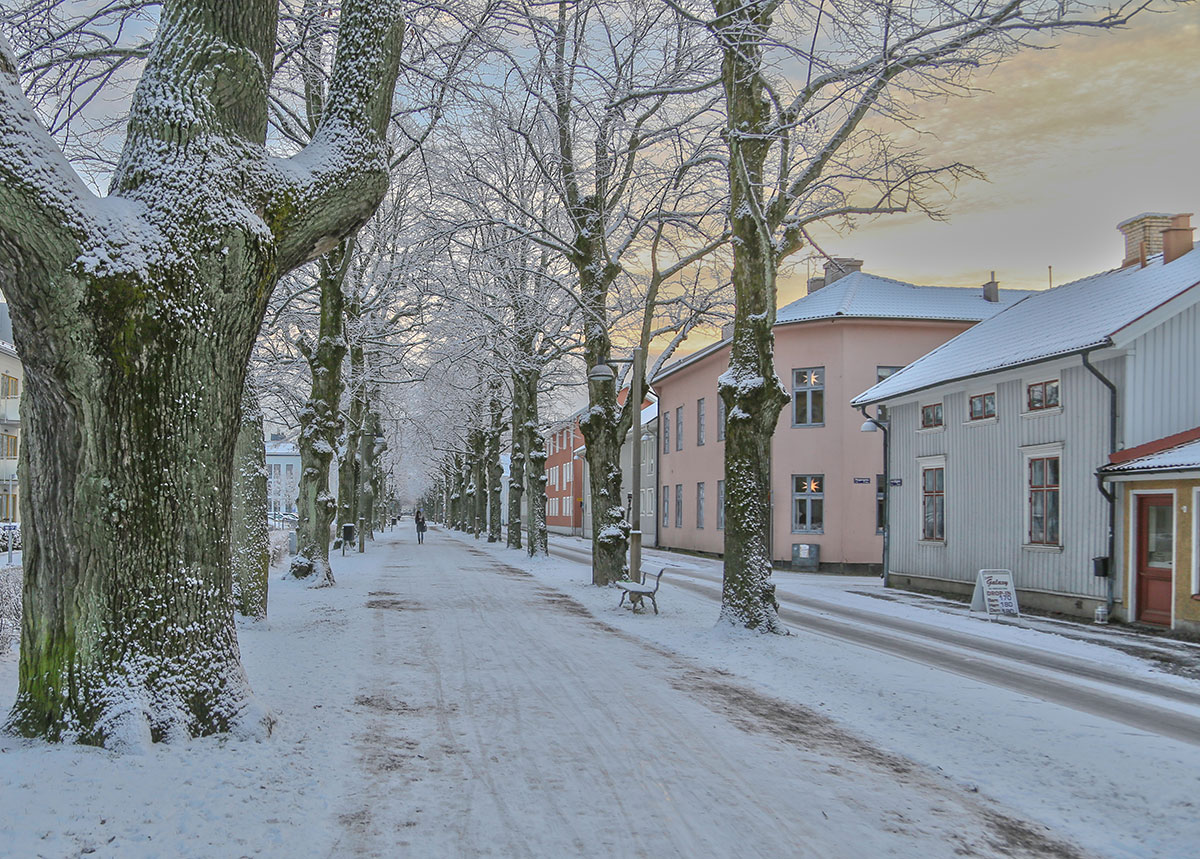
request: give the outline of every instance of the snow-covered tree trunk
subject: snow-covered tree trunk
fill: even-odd
[[[339,464],[338,505],[338,533],[342,534],[345,523],[357,526],[360,499],[361,449],[361,438],[366,417],[365,390],[365,363],[364,350],[359,343],[350,348],[349,384],[352,390],[348,413],[344,422],[345,432],[344,453]],[[359,313],[356,302],[352,302],[346,311],[349,319],[358,319]]]
[[[513,397],[511,423],[511,457],[509,483],[508,524],[507,547],[517,549],[522,548],[522,532],[523,526],[522,503],[526,488],[526,470],[528,442],[528,374],[522,370],[512,373]]]
[[[486,439],[486,464],[488,480],[488,543],[497,542],[501,539],[502,520],[502,490],[503,468],[500,457],[501,453],[501,438],[503,431],[503,408],[501,400],[501,383],[499,377],[495,377],[489,387],[489,421]]]
[[[484,529],[484,519],[487,509],[486,465],[485,461],[486,443],[485,434],[481,425],[472,430],[469,441],[470,475],[472,494],[470,531],[477,540]],[[482,424],[482,415],[477,415],[476,420]]]
[[[726,97],[733,266],[732,275],[736,306],[729,370],[719,379],[718,392],[726,404],[725,479],[725,550],[721,618],[741,626],[768,631],[781,631],[771,578],[770,515],[770,442],[781,410],[788,399],[773,367],[773,328],[776,316],[776,249],[763,215],[763,164],[771,148],[771,110],[761,78],[761,36],[769,30],[772,2],[746,3],[741,0],[716,0],[714,8],[723,23],[718,33],[723,46],[722,80]]]
[[[233,593],[235,609],[241,616],[257,619],[266,618],[270,557],[268,521],[267,478],[262,413],[252,384],[247,380],[244,391],[239,429],[235,449],[232,504],[231,509],[232,537],[231,552]]]
[[[527,536],[527,551],[530,556],[548,555],[548,537],[546,521],[546,488],[548,481],[546,470],[547,453],[544,439],[539,431],[539,410],[537,393],[540,381],[540,373],[528,372],[529,382],[527,408],[526,460]]]
[[[310,146],[286,162],[266,155],[267,83],[274,62],[276,0],[177,0],[163,4],[159,34],[134,98],[126,143],[108,198],[91,195],[36,120],[21,92],[14,57],[0,40],[0,272],[25,368],[22,503],[25,513],[24,608],[18,696],[6,725],[23,735],[115,746],[237,730],[262,734],[271,718],[255,704],[239,659],[234,623],[230,551],[233,458],[247,360],[272,290],[281,274],[327,251],[369,218],[388,184],[384,134],[398,65],[401,25],[396,3],[350,0],[344,6],[329,108]]]
[[[299,448],[301,464],[298,498],[297,554],[292,561],[289,574],[297,578],[312,579],[317,586],[332,585],[334,580],[329,560],[330,529],[337,512],[337,504],[330,489],[329,476],[338,440],[344,430],[340,404],[343,388],[341,372],[346,352],[344,325],[344,295],[342,287],[346,264],[351,253],[350,242],[343,242],[339,247],[320,259],[318,284],[320,307],[317,341],[313,347],[303,343],[301,350],[310,368],[311,386],[309,398],[299,415],[300,425]]]

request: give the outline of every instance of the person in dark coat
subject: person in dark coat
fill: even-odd
[[[415,519],[418,541],[419,544],[423,543],[424,534],[427,529],[426,521],[422,511],[418,509],[415,515]]]

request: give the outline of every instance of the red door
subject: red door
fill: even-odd
[[[1166,626],[1170,626],[1173,591],[1173,498],[1170,494],[1137,496],[1137,537],[1136,578],[1137,619],[1142,622]]]

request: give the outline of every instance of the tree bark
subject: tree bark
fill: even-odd
[[[779,415],[788,398],[773,368],[773,331],[776,315],[776,249],[764,214],[763,169],[771,144],[771,113],[761,74],[761,39],[770,29],[772,3],[717,0],[713,5],[722,24],[715,30],[723,50],[722,80],[726,99],[733,262],[732,280],[736,304],[729,370],[719,378],[718,391],[726,406],[725,479],[725,550],[721,618],[730,623],[767,632],[783,632],[771,578],[770,515],[770,446]]]
[[[367,220],[388,183],[384,135],[399,58],[400,20],[393,3],[355,0],[345,3],[330,104],[312,145],[285,163],[265,155],[267,75],[273,64],[277,3],[272,0],[165,2],[157,40],[134,98],[127,139],[108,199],[93,198],[66,163],[22,96],[11,53],[0,45],[0,271],[25,369],[22,505],[25,512],[24,601],[19,692],[6,726],[22,735],[118,747],[232,730],[262,736],[273,721],[254,701],[240,663],[235,631],[230,547],[233,462],[246,364],[271,291],[282,273],[319,255]]]
[[[357,532],[360,500],[360,484],[362,468],[361,441],[366,415],[365,390],[365,356],[361,344],[349,348],[350,358],[349,386],[352,390],[348,414],[344,422],[345,430],[344,452],[339,467],[338,508],[338,534],[344,534],[344,524],[353,524]],[[357,302],[352,302],[347,311],[348,319],[358,319]]]
[[[235,610],[244,617],[258,619],[266,618],[270,557],[268,522],[267,479],[262,413],[252,384],[246,383],[243,395],[240,424],[235,449],[233,488],[231,515],[233,534],[231,550],[233,595]]]
[[[544,439],[538,430],[539,414],[537,391],[540,383],[540,374],[532,371],[527,373],[527,397],[526,446],[527,528],[527,550],[530,557],[539,555],[548,556],[548,536],[546,524],[546,487],[548,480],[545,467],[547,458]]]
[[[486,464],[488,479],[488,534],[487,539],[488,543],[498,542],[501,538],[502,520],[502,490],[503,468],[500,457],[501,453],[501,438],[503,430],[503,407],[500,399],[501,387],[500,379],[496,377],[489,386],[489,425],[486,441]]]
[[[300,579],[312,579],[316,586],[332,585],[335,581],[329,560],[330,530],[337,513],[337,505],[330,489],[329,476],[336,446],[344,428],[341,411],[342,381],[342,365],[346,354],[343,283],[347,264],[352,254],[352,242],[346,242],[319,261],[320,316],[316,346],[302,346],[302,351],[308,363],[312,380],[310,395],[299,416],[300,427],[299,446],[301,466],[297,536],[297,554],[291,561],[290,575]]]

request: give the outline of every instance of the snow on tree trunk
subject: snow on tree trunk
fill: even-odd
[[[501,383],[497,376],[490,385],[489,410],[489,424],[486,441],[486,465],[488,476],[488,543],[497,542],[501,539],[501,524],[503,467],[500,459],[501,439],[503,428],[503,410],[500,398]]]
[[[543,437],[538,430],[539,412],[537,393],[540,380],[539,373],[530,372],[527,406],[526,437],[526,481],[528,506],[527,511],[527,551],[530,556],[548,555],[548,536],[546,522],[546,488],[548,481],[546,470],[547,454]]]
[[[231,520],[233,533],[231,551],[233,597],[236,613],[248,618],[261,619],[266,617],[270,558],[268,522],[267,477],[262,413],[252,384],[246,383],[243,397],[240,425],[235,448]]]
[[[511,455],[509,489],[509,517],[507,543],[508,548],[522,549],[522,530],[523,526],[522,505],[526,483],[526,466],[528,443],[528,385],[528,374],[522,371],[516,371],[512,375],[513,393],[511,430]]]
[[[387,187],[387,149],[383,138],[398,62],[401,27],[396,5],[376,0],[350,0],[344,6],[329,108],[311,145],[287,161],[266,155],[266,89],[275,43],[276,0],[183,0],[164,4],[158,37],[134,98],[126,143],[108,198],[91,195],[36,120],[21,91],[12,54],[0,39],[0,271],[25,369],[21,489],[24,524],[24,606],[18,694],[6,726],[22,735],[119,747],[233,730],[261,736],[272,719],[254,700],[240,662],[235,630],[230,550],[233,460],[246,365],[271,292],[281,274],[322,254],[366,220]]]
[[[339,467],[338,504],[338,533],[342,535],[344,524],[353,524],[357,530],[360,497],[361,451],[361,441],[366,415],[365,395],[363,391],[365,369],[363,347],[355,344],[350,350],[350,369],[348,382],[353,391],[350,401],[348,414],[345,421],[345,435],[344,452]],[[347,310],[349,319],[356,319],[359,314],[356,301]]]
[[[729,368],[720,378],[717,389],[726,406],[727,422],[725,448],[725,550],[721,618],[736,625],[772,632],[782,631],[771,581],[770,512],[770,443],[781,409],[788,399],[775,373],[773,361],[773,327],[776,316],[776,247],[761,215],[763,166],[770,149],[770,107],[759,71],[761,60],[760,36],[769,30],[771,4],[744,4],[735,0],[716,0],[714,8],[725,24],[717,30],[723,49],[722,80],[726,99],[733,265],[732,277],[736,306]]]
[[[317,342],[314,347],[303,346],[302,351],[309,365],[312,382],[309,398],[299,415],[300,428],[299,445],[301,468],[298,495],[297,555],[291,561],[290,575],[302,579],[312,579],[316,586],[333,585],[334,579],[329,559],[330,529],[337,512],[337,505],[329,486],[329,474],[339,437],[344,430],[340,404],[343,388],[341,373],[346,351],[344,328],[344,265],[351,252],[350,243],[345,241],[339,248],[319,260],[320,317]]]

